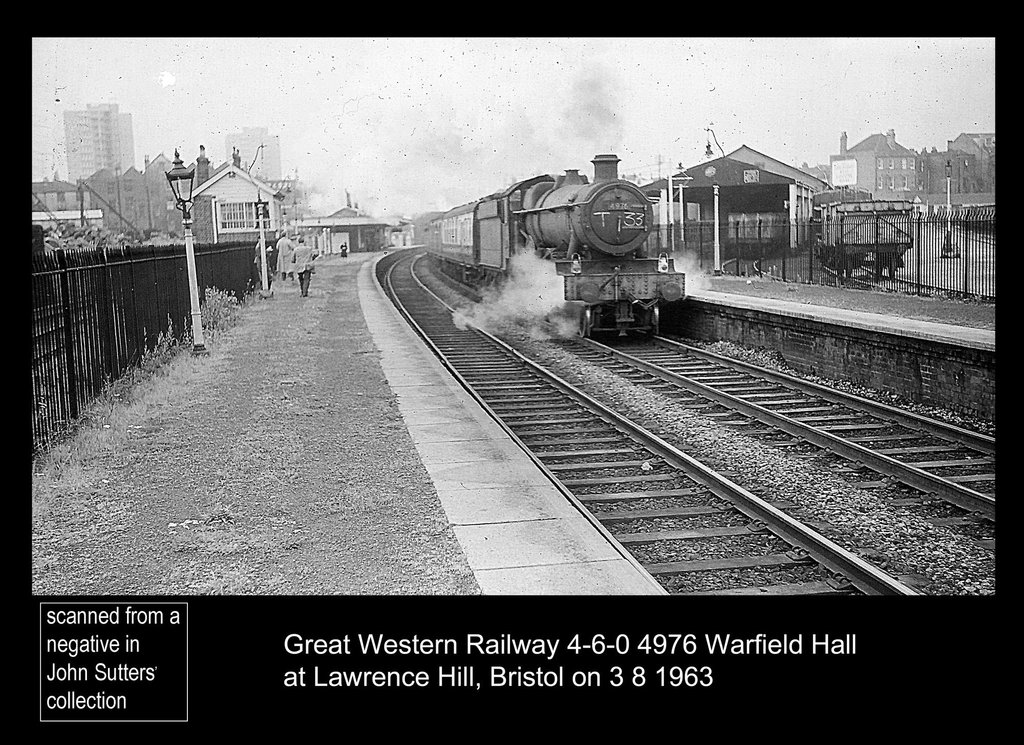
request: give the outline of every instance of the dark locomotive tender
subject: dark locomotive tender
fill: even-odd
[[[653,228],[652,201],[635,185],[617,177],[618,156],[598,154],[593,160],[595,175],[593,183],[573,169],[560,176],[541,175],[515,184],[504,190],[451,210],[432,221],[428,242],[432,252],[439,256],[449,272],[467,284],[478,286],[500,281],[508,274],[510,257],[530,252],[554,262],[558,274],[564,277],[564,298],[579,309],[579,333],[586,337],[593,331],[657,333],[661,306],[684,298],[685,275],[675,272],[672,258],[663,253],[656,257],[647,257],[647,240]]]

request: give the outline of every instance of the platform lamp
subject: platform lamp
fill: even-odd
[[[678,178],[679,201],[680,213],[680,237],[681,249],[685,251],[685,213],[686,211],[685,190],[689,182],[693,180],[693,177],[686,174],[682,162],[678,162],[678,170],[682,173]]]
[[[194,167],[185,168],[178,152],[176,148],[172,169],[165,174],[167,178],[177,206],[182,213],[191,309],[193,343],[192,356],[208,355],[203,331],[197,279],[193,239],[191,208],[193,203]]]
[[[717,182],[717,173],[713,166],[709,170],[713,171],[710,175],[716,177],[713,183],[714,205],[714,276],[722,276],[721,259],[720,232],[719,217],[719,185]],[[705,154],[708,158],[715,156],[711,146],[711,139],[713,138],[724,159],[725,154],[713,130],[710,126],[706,128],[707,137]]]
[[[266,253],[265,224],[265,214],[269,214],[267,210],[270,204],[266,201],[262,200],[262,193],[258,191],[255,203],[257,225],[259,229],[259,239],[261,262],[262,292],[267,293],[269,289],[267,260]]]

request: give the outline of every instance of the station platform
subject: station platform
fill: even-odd
[[[207,356],[176,355],[119,398],[126,403],[95,412],[79,431],[88,453],[74,470],[37,461],[33,486],[32,589],[36,595],[65,595],[564,596],[628,596],[665,594],[632,558],[622,557],[601,527],[571,501],[455,380],[402,319],[375,280],[374,265],[382,253],[323,256],[305,298],[294,281],[275,281],[268,296],[250,299],[231,325],[207,334]]]
[[[683,302],[662,316],[662,332],[709,342],[732,342],[748,348],[770,348],[798,373],[851,383],[903,398],[911,403],[939,407],[990,422],[995,418],[996,370],[995,305],[947,299],[809,285],[721,277],[694,283]]]
[[[918,319],[819,304],[810,304],[765,297],[759,297],[715,290],[698,290],[687,294],[689,298],[718,306],[764,312],[795,319],[801,319],[826,323],[837,326],[931,342],[937,342],[987,352],[995,352],[995,331],[957,324]]]
[[[625,595],[666,593],[639,569],[619,554],[536,466],[524,452],[451,375],[404,320],[374,278],[376,259],[364,261],[357,272],[358,295],[367,327],[380,354],[380,365],[393,392],[418,456],[431,478],[443,511],[484,594],[572,595],[576,594]]]

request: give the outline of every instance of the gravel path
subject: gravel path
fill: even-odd
[[[301,298],[296,284],[275,285],[275,298],[247,303],[240,324],[213,341],[209,358],[177,357],[160,376],[135,393],[126,435],[112,437],[71,486],[33,494],[33,593],[42,594],[479,594],[478,588],[408,434],[379,365],[375,348],[362,318],[356,288],[357,267],[372,257],[360,253],[350,258],[328,257],[313,279],[309,298]],[[103,436],[103,421],[91,425]]]

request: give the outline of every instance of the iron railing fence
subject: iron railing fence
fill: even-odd
[[[100,394],[106,384],[121,377],[155,348],[163,334],[180,341],[191,333],[190,302],[184,245],[160,246],[127,246],[97,250],[58,250],[48,254],[36,253],[32,260],[32,427],[34,451],[44,449],[78,417],[84,406]],[[195,245],[197,282],[202,303],[206,288],[215,287],[242,299],[251,274],[252,246],[249,242]]]
[[[765,276],[784,281],[994,301],[996,296],[996,233],[995,208],[960,209],[947,213],[942,208],[928,213],[882,214],[854,213],[817,220],[780,220],[762,219],[719,221],[719,262],[722,273],[740,276]],[[696,269],[710,272],[715,268],[714,221],[703,220],[674,225],[671,234],[666,225],[652,232],[647,242],[648,255],[670,252],[679,271]]]

